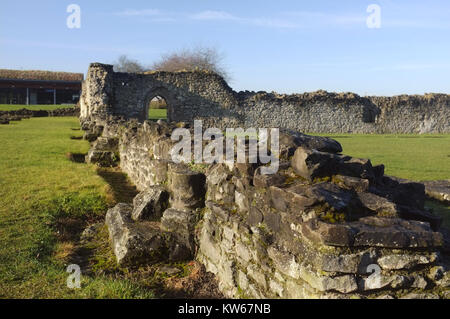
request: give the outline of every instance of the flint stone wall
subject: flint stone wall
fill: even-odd
[[[83,84],[83,92],[81,100],[81,117],[103,126],[108,115],[123,116],[128,119],[135,118],[142,122],[147,119],[148,103],[154,96],[163,96],[168,104],[168,118],[173,121],[191,122],[195,119],[203,119],[205,126],[223,127],[281,127],[297,131],[323,133],[450,133],[450,96],[442,94],[429,94],[421,96],[373,97],[361,97],[352,93],[330,93],[323,91],[302,94],[284,95],[262,92],[234,92],[222,78],[215,74],[204,72],[151,72],[143,74],[117,73],[113,71],[112,66],[94,63],[90,65],[87,77]]]

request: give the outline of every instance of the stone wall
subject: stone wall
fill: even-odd
[[[449,298],[450,277],[448,253],[440,227],[440,219],[424,209],[424,188],[422,184],[398,181],[384,175],[384,166],[372,166],[369,160],[353,158],[337,154],[341,151],[340,145],[331,139],[281,133],[280,171],[273,175],[260,175],[260,163],[227,165],[223,164],[198,165],[173,163],[168,153],[173,144],[169,135],[176,126],[165,122],[131,121],[121,118],[110,118],[98,139],[94,142],[88,155],[88,161],[109,165],[120,159],[120,167],[137,186],[141,193],[136,197],[133,208],[122,203],[107,212],[107,222],[114,249],[119,263],[130,265],[195,258],[217,277],[220,289],[227,297],[235,298]]]
[[[206,72],[150,72],[143,74],[115,73],[110,65],[92,63],[89,68],[87,77],[83,84],[83,92],[81,100],[81,117],[102,126],[108,115],[123,116],[128,119],[134,118],[142,122],[147,118],[148,103],[154,96],[163,96],[168,104],[168,118],[173,121],[191,122],[195,119],[203,119],[205,126],[223,127],[279,127],[303,132],[332,133],[450,133],[450,96],[442,94],[430,94],[422,96],[362,97],[352,93],[330,93],[323,91],[311,93],[284,95],[262,92],[234,92],[220,76]]]
[[[11,111],[0,111],[0,124],[9,124],[10,121],[17,121],[23,119],[34,117],[53,117],[70,116],[74,116],[78,117],[80,114],[80,109],[76,107],[72,107],[68,108],[63,108],[52,110],[33,110],[23,109]]]
[[[216,276],[221,291],[230,298],[449,298],[450,277],[448,231],[440,227],[441,219],[424,208],[425,185],[384,176],[384,165],[372,166],[371,161],[342,155],[342,145],[331,139],[306,135],[295,130],[337,132],[408,132],[448,132],[448,96],[438,95],[419,97],[363,98],[353,94],[332,94],[324,92],[285,96],[263,93],[233,92],[220,77],[213,74],[194,72],[134,74],[114,73],[109,65],[92,64],[83,87],[80,121],[87,137],[92,143],[86,161],[103,166],[120,166],[140,191],[131,205],[121,203],[108,211],[106,219],[113,249],[119,264],[130,266],[167,261],[171,262],[195,258]],[[193,119],[205,119],[204,126],[230,127],[246,126],[281,127],[279,156],[280,168],[276,174],[261,175],[262,163],[248,164],[175,164],[169,153],[173,145],[171,134],[175,128],[185,127],[192,131]],[[162,95],[169,104],[169,121],[145,121],[146,104],[156,95]]]

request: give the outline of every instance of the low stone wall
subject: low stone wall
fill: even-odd
[[[79,117],[80,113],[80,108],[63,108],[52,110],[30,110],[25,108],[20,110],[10,111],[0,111],[0,124],[7,124],[11,121],[15,121],[20,120],[25,118],[38,117],[55,117],[66,116]]]
[[[220,290],[227,296],[233,298],[449,298],[450,276],[448,260],[448,248],[440,228],[440,219],[424,209],[424,185],[415,183],[398,181],[384,175],[384,166],[372,166],[369,160],[358,159],[338,154],[341,150],[340,145],[333,140],[294,133],[281,133],[280,171],[272,175],[260,175],[260,164],[210,165],[178,164],[172,163],[169,152],[173,144],[169,137],[176,124],[131,121],[116,118],[109,118],[87,156],[88,161],[104,165],[119,165],[142,192],[136,198],[133,206],[121,204],[108,211],[107,222],[118,262],[127,265],[158,262],[162,260],[176,261],[194,257],[218,278]]]

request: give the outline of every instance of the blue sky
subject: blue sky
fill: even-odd
[[[422,94],[426,92],[450,93],[450,1],[386,0],[381,1],[369,0],[327,0],[305,1],[296,0],[248,1],[183,0],[145,1],[92,1],[70,0],[38,1],[2,0],[0,4],[0,68],[86,72],[90,62],[112,63],[122,53],[149,65],[164,53],[197,45],[217,47],[224,56],[224,63],[231,75],[230,85],[234,90],[276,91],[282,93],[298,93],[322,89],[338,92],[355,92],[362,95]],[[67,6],[72,3],[81,6],[81,29],[70,29],[66,27]],[[367,8],[372,3],[381,7],[381,29],[371,29],[366,26]]]

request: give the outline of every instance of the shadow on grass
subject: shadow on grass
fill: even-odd
[[[70,153],[66,153],[66,158],[73,162],[80,163],[85,163],[85,155],[86,157],[87,153],[76,153],[68,152]]]
[[[138,193],[138,192],[135,186],[131,184],[127,177],[127,175],[115,168],[97,168],[97,174],[101,177],[108,183],[110,192],[114,203],[132,203],[133,199]]]

